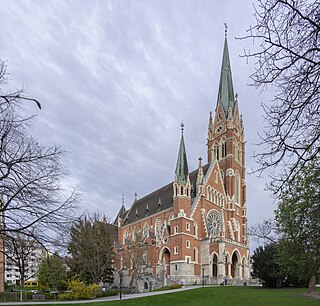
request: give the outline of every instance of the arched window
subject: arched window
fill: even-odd
[[[198,237],[198,227],[196,222],[194,222],[194,235],[197,239]]]
[[[174,246],[174,254],[178,254],[178,246]]]
[[[186,230],[189,231],[190,231],[190,223],[188,221],[186,224]]]
[[[147,223],[145,223],[143,227],[143,238],[148,238],[149,236],[149,227]]]
[[[226,139],[224,137],[221,142],[221,157],[224,158],[226,157],[227,153]]]
[[[126,230],[123,235],[123,244],[126,244],[126,240],[128,239],[128,234]]]
[[[240,173],[236,172],[235,177],[235,202],[239,204],[240,204],[240,181],[239,174]]]

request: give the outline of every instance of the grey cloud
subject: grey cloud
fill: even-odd
[[[82,193],[82,207],[92,211],[97,210],[114,218],[120,206],[122,193],[126,194],[126,207],[130,205],[135,191],[141,196],[172,180],[177,156],[180,136],[180,121],[184,119],[186,146],[190,170],[197,167],[199,154],[206,160],[206,142],[209,111],[214,111],[216,103],[224,36],[223,22],[228,22],[229,28],[228,38],[235,89],[239,94],[240,111],[244,115],[247,145],[246,150],[247,170],[255,165],[251,157],[254,148],[253,143],[258,141],[256,131],[263,129],[260,102],[270,100],[270,94],[260,95],[253,87],[247,87],[249,75],[253,70],[253,63],[248,64],[238,56],[248,44],[233,38],[245,34],[245,29],[253,22],[251,1],[157,1],[142,0],[88,1],[8,1],[3,1],[0,11],[2,18],[0,33],[1,58],[8,61],[11,77],[16,87],[22,85],[28,90],[28,94],[42,101],[43,106],[33,130],[39,140],[46,143],[59,142],[68,153],[64,161],[71,174],[67,184],[76,183]],[[250,225],[271,214],[274,207],[263,188],[265,180],[258,180],[253,176],[248,176],[248,213]]]

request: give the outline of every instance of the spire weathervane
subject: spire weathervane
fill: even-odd
[[[227,31],[228,28],[227,23],[224,23],[225,29],[225,37],[227,37],[227,33],[228,29]]]
[[[184,122],[182,121],[180,125],[181,127],[181,132],[183,135],[184,127]]]

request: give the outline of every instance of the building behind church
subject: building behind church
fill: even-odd
[[[245,282],[249,277],[249,244],[247,232],[244,126],[239,110],[238,97],[234,92],[227,40],[226,35],[224,45],[219,87],[215,112],[209,116],[207,147],[207,164],[199,158],[198,169],[189,172],[183,132],[183,123],[181,127],[181,138],[174,178],[172,182],[152,192],[140,199],[136,198],[128,210],[122,205],[114,223],[117,227],[118,234],[116,246],[115,275],[115,282],[119,283],[121,277],[122,287],[137,286],[137,290],[148,290],[167,285],[173,282],[183,284],[199,284],[203,281],[207,284],[219,284],[227,280],[232,284]]]

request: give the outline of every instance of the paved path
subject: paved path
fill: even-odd
[[[0,302],[0,305],[15,305],[13,306],[22,305],[38,305],[55,304],[59,305],[68,304],[76,304],[93,303],[111,301],[119,300],[119,295],[117,296],[113,296],[95,299],[95,300],[70,301],[52,301],[42,302],[38,301],[32,302]],[[122,296],[122,300],[125,300],[135,298],[151,296],[164,294],[168,294],[176,292],[199,288],[202,286],[186,286],[186,287],[178,289],[167,290],[161,291],[156,291],[144,293],[127,294],[123,294]]]

